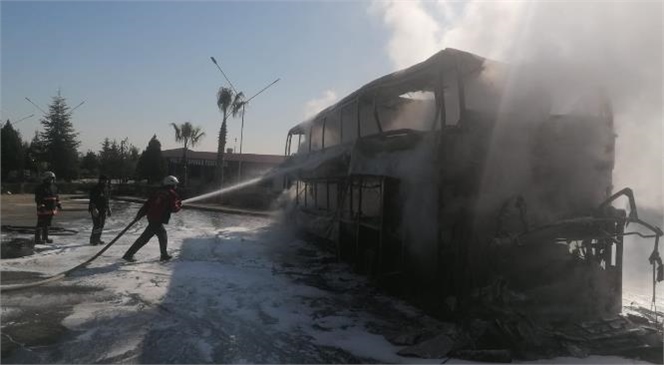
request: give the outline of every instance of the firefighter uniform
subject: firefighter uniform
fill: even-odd
[[[137,213],[136,220],[140,220],[143,216],[147,216],[148,221],[148,225],[144,231],[124,255],[122,258],[128,261],[135,261],[133,257],[154,235],[157,235],[159,241],[161,257],[161,261],[168,260],[172,257],[167,253],[167,233],[164,224],[168,224],[171,214],[180,210],[182,205],[181,201],[175,189],[178,181],[174,176],[168,176],[164,181],[163,187],[153,194]]]
[[[54,183],[55,175],[51,173],[47,172],[43,181],[35,190],[35,202],[37,206],[37,225],[35,231],[35,244],[50,243],[53,241],[48,238],[48,230],[51,225],[53,217],[61,207],[59,202],[58,189]]]
[[[94,186],[90,192],[89,199],[89,205],[88,209],[91,215],[93,222],[93,227],[90,239],[90,245],[105,244],[101,241],[101,237],[105,223],[106,217],[111,215],[109,200],[110,195],[106,176],[100,175],[98,184]]]

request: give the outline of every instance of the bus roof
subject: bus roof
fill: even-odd
[[[337,109],[354,100],[362,95],[374,92],[378,89],[387,89],[407,82],[411,84],[416,83],[423,85],[435,83],[438,78],[440,71],[447,72],[453,72],[458,67],[460,74],[465,75],[480,70],[486,59],[482,57],[463,51],[451,48],[447,48],[438,52],[426,60],[405,69],[397,71],[374,80],[365,85],[348,95],[338,102],[322,110],[313,117],[306,120],[300,123],[289,130],[289,134],[302,134],[306,133],[306,128],[310,122],[333,110]]]

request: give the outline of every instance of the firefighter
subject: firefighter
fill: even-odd
[[[53,241],[48,238],[48,230],[54,216],[57,212],[58,209],[63,210],[59,202],[58,189],[54,182],[56,177],[54,173],[50,171],[45,171],[42,177],[42,184],[38,185],[35,191],[35,200],[37,207],[37,225],[35,231],[35,244],[52,243]]]
[[[124,260],[132,262],[136,260],[132,257],[156,234],[159,241],[161,255],[160,260],[166,261],[172,258],[167,251],[167,233],[164,226],[169,220],[172,213],[177,212],[181,209],[182,203],[175,189],[179,183],[176,177],[171,175],[164,178],[161,188],[154,193],[140,209],[135,219],[137,221],[147,214],[148,225],[142,234],[122,257]]]
[[[89,199],[89,205],[88,209],[91,215],[93,223],[93,227],[90,239],[90,245],[105,244],[101,239],[101,237],[107,216],[111,216],[111,211],[109,201],[110,193],[109,195],[108,178],[104,175],[99,175],[98,184],[94,186],[90,192]]]

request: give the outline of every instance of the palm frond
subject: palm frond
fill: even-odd
[[[246,103],[244,100],[244,95],[241,91],[240,93],[236,94],[231,107],[231,116],[236,117],[243,108]]]
[[[181,125],[182,135],[186,138],[190,138],[191,136],[192,131],[193,127],[191,123],[189,122],[185,122],[185,123]]]
[[[204,131],[203,133],[200,127],[196,127],[192,129],[190,138],[190,142],[192,147],[195,147],[205,135]]]
[[[231,89],[224,87],[220,87],[220,88],[217,94],[217,105],[220,111],[225,115],[227,114],[232,104],[233,98],[233,92]]]
[[[174,123],[170,123],[170,125],[174,128],[175,134],[175,138],[176,142],[180,142],[183,140],[183,136],[181,127],[178,125]]]

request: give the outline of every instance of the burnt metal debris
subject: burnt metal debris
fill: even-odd
[[[288,132],[285,152],[290,173],[283,182],[290,192],[290,220],[303,230],[330,242],[340,259],[351,263],[356,271],[370,275],[385,288],[405,296],[458,326],[457,333],[417,340],[438,342],[435,352],[472,360],[509,361],[515,356],[521,358],[637,351],[641,356],[654,348],[661,354],[661,318],[655,307],[655,284],[664,278],[659,248],[661,229],[639,219],[633,192],[627,188],[612,194],[616,139],[611,102],[600,94],[580,97],[575,107],[560,111],[555,94],[542,76],[454,49],[445,49],[423,62],[372,81]],[[621,314],[624,237],[634,235],[654,242],[652,254],[643,263],[652,265],[653,297],[651,310]],[[630,210],[613,208],[612,203],[626,197]]]

